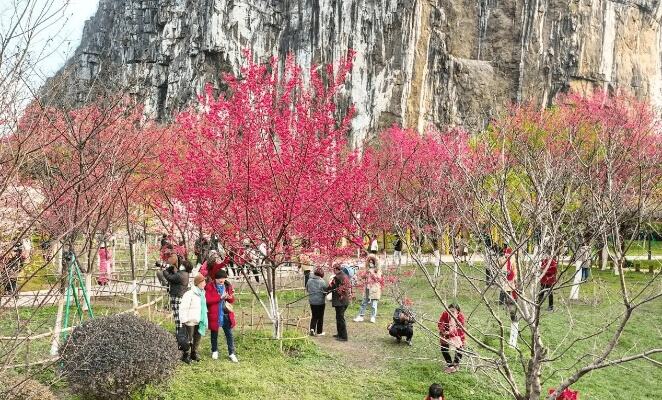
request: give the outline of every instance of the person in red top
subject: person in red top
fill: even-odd
[[[443,371],[447,373],[452,373],[458,370],[466,340],[464,327],[465,323],[465,318],[458,304],[450,304],[447,311],[442,312],[438,322],[438,329],[440,337],[441,352],[447,364],[447,368]],[[451,359],[450,350],[451,346],[455,348],[455,357]]]
[[[227,271],[227,267],[231,261],[227,256],[223,261],[221,256],[217,251],[211,250],[208,254],[207,260],[201,265],[200,272],[203,276],[206,276],[208,280],[212,280],[216,276],[217,272],[223,270]]]
[[[541,289],[538,295],[538,304],[542,305],[546,294],[548,297],[548,311],[554,311],[553,288],[557,281],[557,260],[552,258],[553,259],[543,259],[541,263],[542,275],[540,281]]]
[[[233,334],[232,329],[236,326],[235,315],[232,308],[235,299],[233,287],[227,279],[228,275],[226,271],[220,270],[214,275],[214,279],[206,284],[205,289],[205,296],[207,304],[208,320],[208,325],[211,332],[211,341],[212,359],[218,359],[218,332],[219,328],[223,329],[226,339],[228,349],[229,357],[232,362],[238,362],[235,350]]]
[[[513,251],[509,247],[505,247],[502,251],[503,256],[500,261],[501,266],[500,279],[500,283],[501,289],[499,299],[499,305],[509,305],[517,300],[517,293],[515,289],[516,285],[515,278],[516,280],[516,271],[513,264]]]
[[[428,392],[428,396],[423,400],[444,400],[443,391],[443,387],[439,384],[434,383],[430,386]]]

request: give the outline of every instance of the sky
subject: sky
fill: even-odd
[[[51,76],[61,68],[69,57],[73,53],[80,42],[85,21],[89,19],[96,11],[99,0],[0,0],[0,34],[6,34],[11,23],[18,11],[25,9],[26,4],[36,4],[35,10],[43,10],[45,4],[50,7],[47,15],[53,15],[48,23],[44,23],[30,46],[32,62],[30,63],[34,68],[34,75],[31,80],[39,81]]]
[[[53,37],[53,52],[46,57],[41,64],[41,69],[45,75],[52,75],[61,68],[69,57],[75,50],[80,42],[85,21],[94,15],[97,9],[99,0],[70,0],[64,11],[64,18],[61,23],[50,28],[44,33],[44,37]],[[66,0],[58,0],[62,4],[66,4]]]

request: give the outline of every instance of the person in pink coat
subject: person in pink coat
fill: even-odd
[[[107,285],[109,281],[111,276],[112,262],[112,254],[111,250],[106,248],[105,244],[102,244],[98,251],[99,265],[99,275],[97,278],[97,283],[100,285]]]

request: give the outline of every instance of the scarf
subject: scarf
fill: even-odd
[[[219,327],[222,327],[224,322],[224,305],[225,301],[222,297],[225,291],[225,284],[221,285],[215,284],[217,292],[221,298],[221,301],[219,302],[218,317],[218,321]]]
[[[196,287],[192,288],[196,294],[200,297],[201,305],[201,314],[200,321],[198,327],[198,331],[201,336],[205,335],[208,325],[208,317],[207,312],[208,312],[206,300],[205,295],[205,291]]]

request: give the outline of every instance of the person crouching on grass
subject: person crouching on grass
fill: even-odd
[[[465,318],[460,309],[459,305],[455,304],[450,304],[447,311],[443,311],[438,322],[438,329],[440,336],[440,344],[442,354],[447,364],[447,368],[443,371],[447,373],[452,373],[457,371],[463,354],[466,339],[464,327],[465,323]],[[451,346],[455,348],[455,357],[451,359],[450,350]]]
[[[393,316],[393,322],[388,327],[388,331],[391,336],[395,337],[398,343],[400,343],[403,336],[406,338],[406,343],[412,347],[413,327],[414,319],[410,311],[403,305],[401,305],[395,309]]]
[[[229,274],[224,270],[219,270],[214,277],[215,279],[207,283],[205,287],[206,301],[208,308],[208,322],[211,333],[211,341],[212,359],[218,359],[218,332],[219,328],[223,329],[226,339],[229,355],[229,359],[237,364],[238,360],[235,351],[234,339],[232,330],[236,325],[234,313],[232,307],[232,303],[234,303],[234,291],[233,287],[227,279]]]

